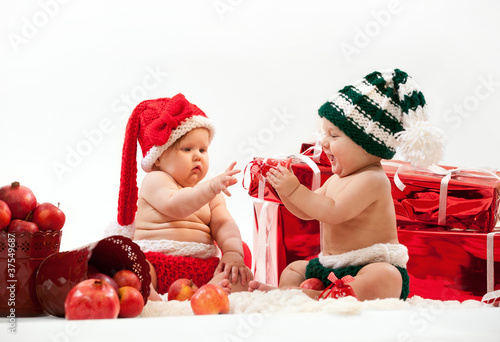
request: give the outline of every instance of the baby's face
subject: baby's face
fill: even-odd
[[[353,173],[366,166],[365,164],[371,161],[372,156],[365,151],[362,147],[358,145],[338,128],[325,118],[322,118],[324,135],[322,142],[322,146],[325,153],[328,157],[332,165],[332,172],[342,177]]]
[[[195,185],[204,178],[208,171],[209,164],[208,149],[210,141],[209,132],[206,128],[196,128],[186,134],[176,143],[165,151],[158,159],[155,164],[158,169],[167,173],[180,185],[184,187],[191,187]]]

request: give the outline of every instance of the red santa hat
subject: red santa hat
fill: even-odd
[[[133,238],[135,229],[134,222],[137,209],[138,192],[137,181],[137,142],[139,142],[143,157],[141,161],[141,167],[146,172],[152,171],[156,161],[168,147],[187,133],[196,128],[207,128],[212,140],[215,130],[214,126],[202,110],[192,103],[188,102],[183,94],[178,94],[171,98],[162,98],[144,101],[137,105],[129,119],[126,129],[122,155],[122,160],[118,207],[117,223],[107,228],[105,234],[107,236],[118,234]]]

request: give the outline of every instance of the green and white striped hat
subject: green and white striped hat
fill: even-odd
[[[418,167],[426,167],[438,163],[442,156],[444,141],[444,135],[441,130],[431,125],[427,118],[427,108],[424,96],[413,79],[399,69],[383,71],[376,71],[351,85],[345,86],[319,109],[319,116],[328,120],[340,129],[356,143],[362,147],[369,153],[384,159],[390,159],[396,154],[396,147],[402,155],[403,159]]]

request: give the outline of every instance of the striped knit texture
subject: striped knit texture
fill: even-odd
[[[374,72],[351,85],[345,86],[319,109],[320,117],[325,118],[340,129],[356,143],[362,147],[369,153],[384,159],[390,159],[396,154],[396,147],[401,144],[401,133],[408,129],[411,125],[422,126],[421,122],[427,122],[426,111],[426,102],[424,96],[414,81],[403,71],[396,69],[388,71]],[[440,152],[432,155],[421,155],[410,146],[408,152],[417,164],[433,164],[440,156]],[[431,145],[437,144],[435,149],[441,149],[439,140],[442,138],[437,134],[428,136],[419,130],[416,134],[422,134],[422,138],[428,138],[433,141]]]

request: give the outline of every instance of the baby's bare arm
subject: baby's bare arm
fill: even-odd
[[[241,236],[237,225],[227,209],[223,195],[218,195],[211,203],[211,218],[210,225],[212,236],[217,243],[223,254],[220,262],[216,270],[216,274],[221,272],[225,272],[225,278],[227,278],[234,284],[240,275],[241,283],[243,286],[252,278],[251,271],[245,266],[244,259],[244,255]]]
[[[306,220],[312,220],[313,218],[305,213],[291,201],[288,198],[289,193],[293,192],[300,184],[298,179],[291,171],[286,169],[282,167],[278,167],[278,170],[270,169],[267,175],[268,182],[277,190],[281,200],[288,210],[294,215],[301,219]]]
[[[227,188],[237,182],[237,179],[233,176],[241,171],[233,169],[236,163],[232,163],[225,171],[209,181],[196,184],[194,187],[188,187],[180,188],[169,175],[161,171],[152,172],[146,175],[141,187],[141,196],[152,206],[157,210],[167,216],[178,218],[184,218],[192,214],[211,201],[218,193],[223,192],[230,196]]]
[[[336,224],[347,221],[357,216],[371,204],[376,200],[385,181],[380,177],[386,175],[374,172],[363,172],[352,176],[348,179],[344,179],[345,184],[342,191],[333,191],[327,187],[334,186],[333,182],[329,182],[328,186],[315,193],[297,182],[291,180],[290,171],[283,169],[279,169],[275,174],[275,182],[277,190],[281,198],[285,198],[304,213],[310,217],[327,224]]]
[[[146,174],[141,187],[141,197],[157,210],[166,216],[177,218],[185,218],[198,210],[204,205],[214,198],[216,194],[212,189],[209,182],[200,183],[193,187],[179,188],[169,175],[161,171],[157,171]]]

